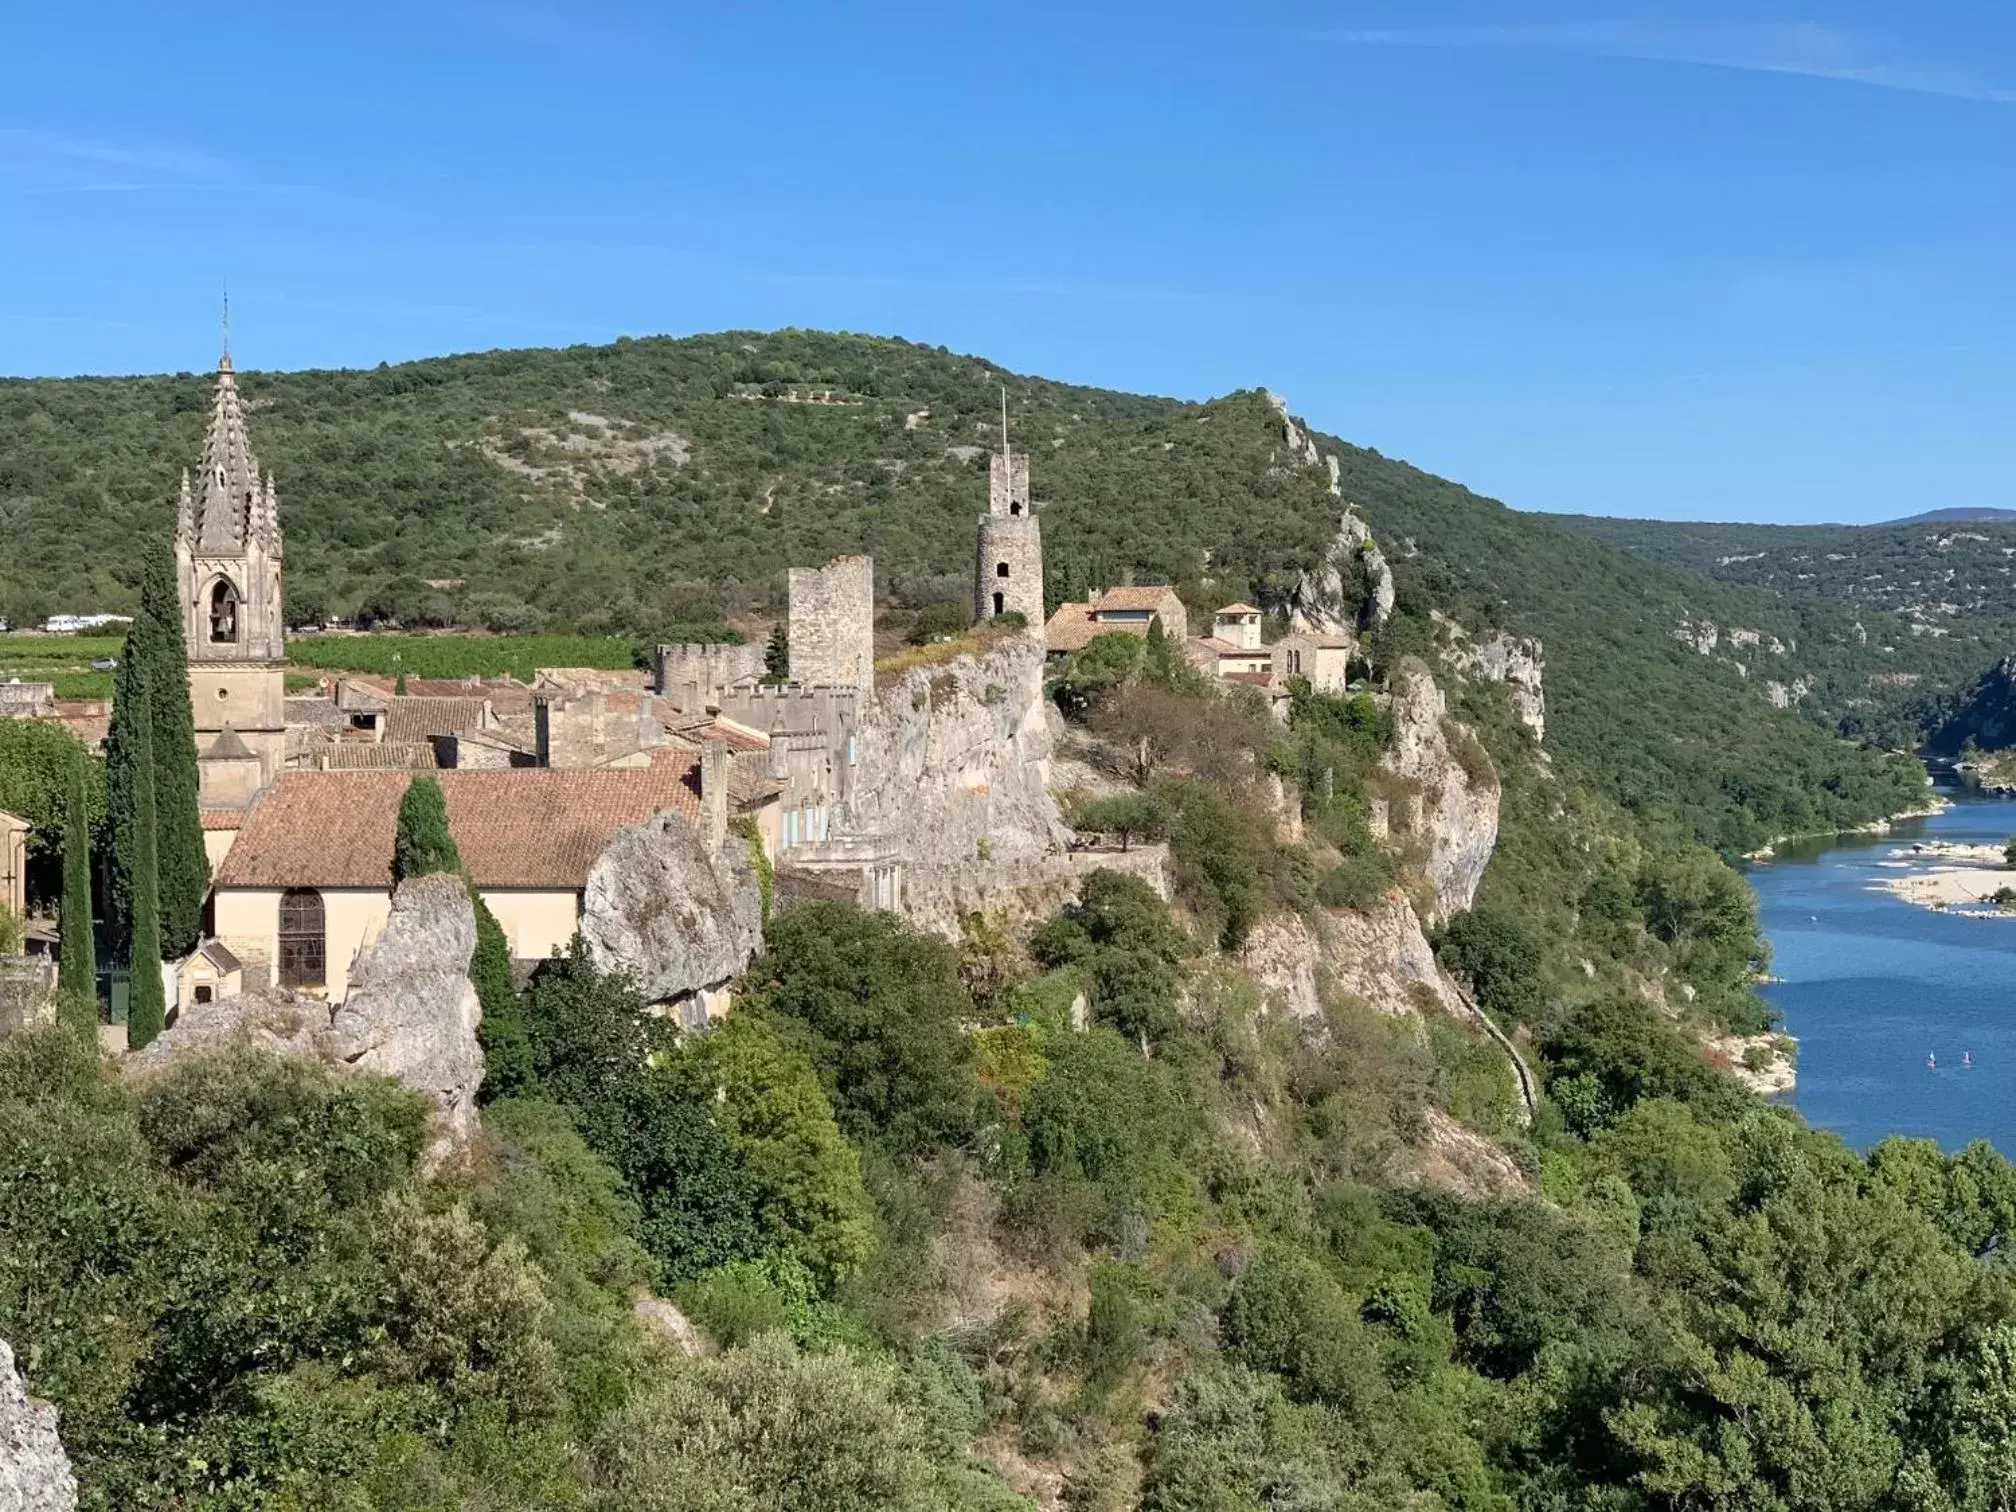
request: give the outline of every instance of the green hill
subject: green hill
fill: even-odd
[[[1765,589],[1787,600],[1826,602],[1864,618],[1876,612],[1895,616],[1894,627],[1911,642],[1946,642],[1929,654],[1935,664],[1976,668],[2004,653],[2016,632],[2016,524],[1982,511],[1936,511],[1925,516],[1868,526],[1790,526],[1626,520],[1587,516],[1558,516],[1563,527],[1645,559],[1737,584]],[[1902,661],[1924,659],[1926,651],[1886,635]]]
[[[242,373],[256,450],[278,479],[294,612],[376,609],[400,620],[636,635],[776,604],[783,568],[855,549],[875,554],[883,593],[900,607],[965,598],[986,447],[996,441],[1004,385],[1015,444],[1034,454],[1052,603],[1124,576],[1175,581],[1199,607],[1251,595],[1266,603],[1323,551],[1339,512],[1323,471],[1289,462],[1275,413],[1257,390],[1199,404],[1050,383],[930,346],[866,337],[786,330],[465,355],[353,372]],[[1520,514],[1404,464],[1339,442],[1345,496],[1365,508],[1407,592],[1546,639],[1551,744],[1560,760],[1627,803],[1726,848],[1745,848],[1775,833],[1858,822],[1910,800],[1915,774],[1828,738],[1832,729],[1896,744],[1911,736],[1896,710],[1912,679],[1956,681],[1978,661],[1874,611],[1856,616],[1823,603],[1646,563],[1543,516]],[[140,542],[167,533],[178,475],[198,450],[212,380],[195,375],[0,383],[0,612],[22,622],[48,612],[127,606]],[[1721,637],[1712,651],[1696,650],[1705,623]]]

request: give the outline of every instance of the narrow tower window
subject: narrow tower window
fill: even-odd
[[[997,616],[1005,613],[1005,594],[997,590],[992,596],[993,612]]]
[[[1010,571],[1009,564],[1005,562],[997,563],[996,574],[998,578],[1007,579],[1010,575]]]
[[[238,599],[235,590],[228,581],[219,581],[212,592],[210,607],[210,639],[213,643],[232,644],[237,640]]]
[[[1020,516],[1023,511],[1023,506],[1019,500],[1011,501],[1010,512],[1011,516]]]

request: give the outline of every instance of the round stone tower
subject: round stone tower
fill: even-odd
[[[978,521],[974,615],[977,623],[1011,612],[1023,614],[1031,630],[1040,630],[1045,621],[1041,532],[1030,497],[1029,457],[1004,451],[990,456],[989,483],[989,512]]]

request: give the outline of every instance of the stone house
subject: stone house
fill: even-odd
[[[216,939],[242,962],[246,986],[277,985],[321,994],[339,1003],[347,992],[351,964],[388,918],[396,815],[411,776],[402,772],[300,772],[283,774],[247,812],[213,879],[213,928]],[[589,870],[617,831],[668,811],[695,825],[701,818],[699,763],[667,764],[626,771],[444,771],[437,774],[448,808],[450,826],[467,871],[504,930],[514,958],[537,960],[563,950],[577,931]]]
[[[1045,625],[1045,646],[1052,655],[1068,654],[1080,649],[1098,635],[1115,632],[1147,636],[1150,624],[1160,619],[1165,634],[1182,643],[1189,639],[1187,610],[1173,588],[1166,585],[1113,587],[1082,602],[1062,604]]]
[[[1212,635],[1187,641],[1184,652],[1192,664],[1209,676],[1222,679],[1231,675],[1271,671],[1271,655],[1262,642],[1262,610],[1242,602],[1222,608],[1214,613]]]
[[[1271,656],[1270,669],[1278,679],[1303,678],[1315,692],[1340,695],[1346,690],[1350,662],[1356,648],[1352,637],[1326,632],[1294,631],[1275,642],[1269,649]]]

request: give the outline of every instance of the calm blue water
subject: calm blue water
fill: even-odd
[[[1930,1137],[1951,1150],[1981,1136],[2016,1158],[2016,919],[1977,919],[1926,910],[1874,889],[1876,880],[1899,872],[1879,865],[1899,846],[1917,837],[2001,845],[2016,829],[2016,801],[1947,794],[1958,800],[1952,809],[1887,835],[1808,844],[1749,871],[1781,984],[1762,989],[1800,1043],[1795,1104],[1810,1123],[1836,1131],[1862,1149],[1892,1132]],[[1972,1051],[1973,1069],[1959,1068],[1963,1051]],[[1937,1055],[1938,1070],[1927,1070],[1927,1053]]]

